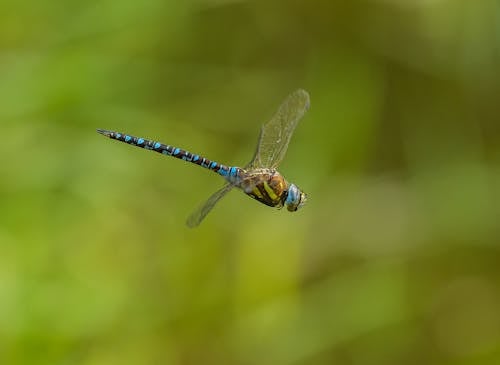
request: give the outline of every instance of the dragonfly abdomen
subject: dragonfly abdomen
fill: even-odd
[[[97,131],[105,136],[125,143],[156,152],[192,163],[215,172],[224,177],[231,182],[237,179],[241,173],[242,169],[235,167],[227,166],[208,159],[180,148],[168,145],[155,141],[118,132],[99,129]]]

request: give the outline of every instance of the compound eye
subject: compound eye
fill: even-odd
[[[287,208],[288,211],[293,212],[297,210],[302,204],[303,194],[298,188],[298,187],[293,184],[291,184],[288,190],[287,198],[286,199],[285,204]]]

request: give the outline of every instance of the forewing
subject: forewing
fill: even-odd
[[[299,89],[288,96],[280,106],[274,116],[266,123],[262,126],[256,151],[252,161],[246,166],[254,168],[262,167],[267,168],[276,168],[282,160],[285,154],[292,135],[299,121],[308,109],[310,104],[309,94],[305,90]]]
[[[205,217],[212,209],[218,201],[228,193],[234,186],[234,185],[230,183],[226,183],[223,187],[210,196],[206,202],[204,203],[189,216],[186,223],[191,228],[198,226]]]

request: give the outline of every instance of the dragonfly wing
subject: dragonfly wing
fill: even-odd
[[[227,182],[223,187],[210,196],[206,202],[204,203],[189,216],[186,223],[191,228],[198,226],[205,217],[212,209],[218,201],[228,193],[235,185]]]
[[[259,167],[272,168],[276,168],[283,158],[285,154],[292,135],[298,123],[310,106],[310,100],[309,95],[305,90],[299,89],[288,96],[280,106],[274,116],[266,123],[262,126],[256,151],[252,160],[247,166],[255,168]]]

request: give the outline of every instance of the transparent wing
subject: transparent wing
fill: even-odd
[[[204,203],[189,216],[186,223],[191,228],[198,226],[205,217],[212,209],[218,201],[228,193],[234,186],[234,185],[230,183],[226,183],[223,187],[210,196],[206,202]]]
[[[266,123],[262,126],[256,151],[252,160],[247,166],[253,168],[263,167],[268,168],[276,168],[283,159],[292,135],[299,121],[308,109],[310,104],[309,94],[305,90],[299,89],[288,96],[280,106],[274,116]]]

